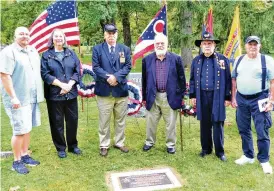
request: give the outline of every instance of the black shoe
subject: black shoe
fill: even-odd
[[[64,151],[58,151],[58,154],[59,158],[66,158],[67,156],[66,152]]]
[[[175,154],[176,150],[175,147],[171,147],[173,148],[167,148],[167,152],[170,154]]]
[[[226,156],[225,155],[221,155],[219,158],[221,161],[226,162],[227,160]]]
[[[209,152],[201,151],[199,154],[199,156],[203,158],[207,155],[211,154],[211,152]]]
[[[73,154],[79,155],[83,152],[77,147],[74,148],[68,149],[68,152],[75,153]]]
[[[105,155],[106,157],[108,153],[108,149],[106,148],[101,148],[100,151],[100,155],[105,157]]]
[[[143,151],[148,151],[154,146],[150,146],[145,144],[143,147]]]

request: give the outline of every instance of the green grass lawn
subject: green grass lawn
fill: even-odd
[[[142,148],[145,138],[145,119],[129,117],[127,118],[126,139],[126,144],[131,151],[127,154],[121,153],[119,150],[111,148],[108,155],[105,159],[99,155],[98,138],[98,113],[95,98],[85,99],[83,100],[84,111],[82,111],[81,99],[79,97],[79,123],[78,136],[79,146],[83,151],[83,155],[77,156],[69,153],[67,158],[63,159],[58,158],[55,148],[52,143],[47,114],[46,103],[41,103],[42,119],[42,126],[34,128],[31,134],[31,144],[32,156],[36,159],[40,160],[41,164],[40,166],[29,168],[31,172],[27,175],[20,175],[10,170],[13,159],[13,157],[1,159],[1,190],[9,190],[10,187],[20,186],[21,190],[38,191],[42,190],[55,191],[66,191],[71,190],[84,191],[88,190],[95,191],[105,191],[109,189],[105,177],[108,172],[114,172],[127,171],[131,170],[167,166],[174,168],[180,174],[184,181],[184,187],[175,190],[258,190],[270,191],[273,190],[274,180],[274,175],[264,175],[258,161],[251,165],[241,166],[236,166],[233,161],[241,156],[241,143],[235,123],[235,111],[229,107],[228,114],[228,119],[233,125],[225,127],[225,149],[228,160],[226,163],[222,162],[213,154],[205,158],[197,157],[200,150],[199,131],[199,123],[193,118],[183,117],[183,150],[181,152],[179,130],[179,120],[177,120],[177,151],[175,155],[167,154],[165,146],[165,138],[164,123],[162,119],[158,127],[157,138],[157,142],[154,148],[148,152],[143,152]],[[1,151],[11,150],[10,141],[12,131],[7,117],[2,106],[1,111]],[[274,138],[273,127],[270,131],[271,137],[271,161],[274,166],[274,154],[273,150]],[[113,136],[113,126],[111,130]]]

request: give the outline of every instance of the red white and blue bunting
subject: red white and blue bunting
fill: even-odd
[[[142,97],[141,88],[136,84],[131,81],[129,81],[127,82],[129,94],[128,101],[128,115],[130,116],[138,113],[142,106]]]
[[[78,95],[80,95],[82,97],[88,98],[93,97],[95,96],[94,91],[96,76],[96,75],[93,71],[91,66],[83,64],[82,66],[81,64],[81,74],[80,78],[79,83],[77,86],[78,90]],[[89,84],[87,85],[84,84],[83,79],[83,77],[86,75],[88,75],[92,77],[93,81],[89,82]]]
[[[189,105],[185,105],[184,101],[181,108],[181,115],[184,115],[186,117],[191,116],[196,117],[196,108]]]

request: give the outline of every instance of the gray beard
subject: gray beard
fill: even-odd
[[[168,50],[155,50],[157,56],[165,55],[167,51]]]

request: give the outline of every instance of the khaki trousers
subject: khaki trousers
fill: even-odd
[[[155,101],[150,110],[151,111],[147,111],[146,116],[146,133],[147,135],[145,144],[151,146],[155,144],[156,140],[156,138],[157,126],[162,115],[166,125],[166,146],[169,148],[175,147],[176,141],[176,127],[177,111],[172,109],[169,105],[167,98],[167,94],[165,93],[161,93],[157,92]]]
[[[125,121],[127,113],[128,101],[128,97],[122,97],[116,98],[111,96],[107,97],[105,97],[97,96],[97,104],[99,112],[99,134],[100,148],[109,148],[110,144],[110,128],[111,114],[113,113],[114,120],[115,138],[114,136],[115,145],[119,147],[120,147],[124,146],[125,136]]]

